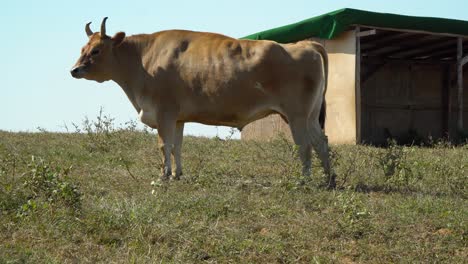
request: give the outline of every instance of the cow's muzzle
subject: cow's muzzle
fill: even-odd
[[[80,66],[73,67],[70,72],[73,77],[76,78],[83,78],[83,77],[85,73],[85,68],[84,70],[85,66],[84,65],[80,65]]]

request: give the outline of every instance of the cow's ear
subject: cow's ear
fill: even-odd
[[[112,38],[114,48],[115,47],[119,46],[123,41],[125,38],[125,33],[123,32],[120,32],[116,33]]]

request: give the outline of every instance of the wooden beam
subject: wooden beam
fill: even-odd
[[[411,50],[402,54],[405,56],[409,56],[413,58],[424,57],[431,57],[437,55],[441,53],[447,52],[447,50],[455,49],[456,48],[456,44],[453,38],[452,39],[448,39],[437,43],[432,44],[428,46],[421,47],[421,49],[419,50]]]
[[[382,39],[390,36],[395,35],[395,32],[389,31],[384,31],[376,30],[376,34],[363,38],[361,42],[361,49],[364,50],[370,48],[372,48],[376,45],[373,44],[373,42],[378,41]],[[363,30],[362,27],[361,30]]]
[[[441,130],[442,136],[442,137],[446,138],[450,138],[450,111],[451,113],[450,105],[451,107],[450,98],[450,89],[451,85],[450,74],[450,65],[446,65],[443,70],[443,76],[441,86],[442,91],[441,92],[442,95],[441,100],[442,112],[441,110],[442,132]]]
[[[432,105],[427,105],[409,104],[411,103],[403,104],[383,104],[381,103],[377,104],[373,104],[364,102],[363,105],[369,108],[374,109],[385,109],[400,110],[415,111],[428,110],[439,111],[441,108],[440,104]]]
[[[364,63],[381,64],[391,62],[398,62],[410,64],[452,64],[457,61],[453,60],[446,60],[424,59],[408,59],[392,58],[388,58],[377,56],[363,56],[362,58],[362,62]]]
[[[430,55],[431,53],[440,49],[451,45],[455,46],[452,38],[448,40],[444,39],[435,40],[426,42],[421,42],[414,44],[410,46],[404,47],[400,50],[390,55],[398,57],[407,58],[422,57],[426,55]],[[427,35],[432,38],[435,36]]]
[[[430,45],[434,43],[434,38],[436,38],[435,36],[431,35],[414,35],[412,36],[401,40],[393,46],[398,47],[398,49],[394,49],[387,52],[382,53],[381,55],[384,56],[403,57],[404,53],[405,53],[417,50],[419,51],[423,48],[429,44]]]
[[[463,66],[467,63],[468,63],[468,56],[464,56],[466,57],[463,57],[461,62]]]
[[[456,60],[457,49],[456,47],[452,49],[443,50],[439,52],[435,52],[431,57],[431,58],[436,59],[440,59],[453,58],[453,60]],[[462,52],[462,54],[468,52],[468,48],[464,48]]]
[[[461,37],[457,39],[457,86],[458,108],[458,118],[457,127],[459,132],[463,132],[463,63],[462,65],[463,57],[463,40]]]
[[[372,26],[371,28],[379,30],[391,31],[398,32],[403,32],[417,34],[426,34],[438,36],[459,37],[463,39],[468,39],[468,36],[459,34],[445,33],[439,33],[427,31],[419,30],[400,29],[384,27],[380,27]],[[363,25],[359,25],[355,24],[351,26],[361,26]]]
[[[448,136],[450,137],[453,136],[451,126],[452,128],[453,112],[453,104],[452,95],[454,91],[453,92],[455,78],[452,74],[454,67],[455,69],[457,68],[452,66],[454,65],[450,66],[449,67],[449,81],[447,89],[448,91],[448,103],[447,107],[448,113],[447,119],[448,118],[447,122],[448,124],[448,132],[449,132]]]
[[[369,36],[374,35],[377,33],[376,29],[370,29],[372,30],[362,31],[357,34],[358,37],[365,37]]]
[[[361,41],[359,35],[360,31],[360,27],[359,26],[355,28],[356,49],[355,56],[356,60],[355,65],[355,92],[356,124],[356,143],[361,143],[361,81],[360,77],[361,73],[361,45],[360,47]]]
[[[437,45],[440,41],[440,37],[435,36],[431,35],[420,35],[414,34],[412,35],[401,39],[397,39],[391,42],[383,43],[378,47],[374,47],[367,49],[362,49],[362,54],[368,54],[372,56],[394,57],[403,58],[410,58],[412,53],[420,53],[426,50],[428,46],[432,46],[436,43]],[[373,41],[368,41],[371,46]],[[452,41],[453,44],[453,38]],[[447,45],[447,43],[444,44]]]
[[[374,41],[373,41],[366,43],[366,45],[370,44],[374,45],[372,46],[374,47],[366,48],[366,52],[372,52],[380,50],[383,47],[387,47],[400,43],[402,39],[403,39],[416,35],[412,33],[403,33],[399,32],[401,33],[396,33],[385,36]]]
[[[436,59],[438,58],[442,58],[453,57],[455,60],[456,58],[457,50],[458,48],[456,44],[451,48],[449,48],[435,52],[431,55],[431,57]],[[462,51],[462,54],[468,52],[468,47],[464,47]],[[454,43],[457,43],[455,40]]]

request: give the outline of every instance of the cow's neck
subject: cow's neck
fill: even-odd
[[[138,104],[137,99],[142,94],[144,86],[144,71],[142,71],[141,56],[144,46],[142,42],[134,42],[130,40],[125,40],[115,51],[115,56],[114,67],[111,79],[120,85],[137,111],[139,112],[141,108]]]

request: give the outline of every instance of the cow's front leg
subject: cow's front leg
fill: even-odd
[[[176,120],[169,115],[163,115],[158,117],[158,141],[160,150],[162,151],[164,164],[162,173],[161,180],[168,180],[172,174],[171,161],[171,154],[173,150],[174,146],[175,140]]]
[[[184,123],[182,122],[177,122],[175,132],[175,142],[174,147],[172,150],[172,152],[174,159],[176,167],[176,171],[174,177],[175,180],[179,180],[182,174],[183,174],[181,158],[181,152],[183,137]]]

